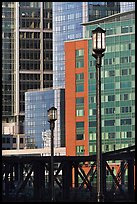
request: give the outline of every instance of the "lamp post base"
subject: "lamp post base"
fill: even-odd
[[[104,202],[104,195],[102,193],[98,192],[97,195],[97,202]]]

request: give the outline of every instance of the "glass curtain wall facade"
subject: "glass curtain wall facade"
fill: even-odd
[[[2,34],[3,38],[2,39],[3,59],[2,63],[3,69],[2,67],[3,80],[2,84],[3,88],[3,116],[7,122],[12,115],[15,124],[15,134],[20,134],[24,133],[24,122],[25,100],[25,92],[29,89],[37,89],[51,87],[53,86],[52,49],[52,2],[2,2]]]
[[[120,12],[130,11],[131,10],[135,10],[135,2],[120,2]]]
[[[82,37],[82,27],[80,24],[82,21],[82,2],[53,2],[53,86],[54,88],[59,87],[63,87],[64,89],[65,84],[64,55],[64,41],[66,40],[77,39]]]
[[[110,15],[116,13],[120,12],[120,3],[118,2],[53,2],[53,86],[54,88],[59,87],[65,87],[65,76],[64,55],[64,41],[69,40],[78,39],[82,38],[84,34],[84,30],[81,24],[83,22],[87,22],[93,20]]]
[[[64,96],[64,90],[62,89],[55,89],[57,90],[50,89],[46,89],[42,91],[41,90],[37,91],[29,91],[25,93],[25,131],[26,147],[29,148],[39,148],[50,147],[50,140],[51,136],[50,125],[48,121],[47,110],[53,106],[57,108],[57,121],[55,122],[54,139],[54,146],[57,147],[61,147],[65,146],[65,141],[64,134],[65,136],[64,119],[64,109],[65,111],[64,104],[65,103]],[[55,106],[54,100],[56,102],[57,106]]]
[[[119,13],[120,11],[120,2],[88,2],[88,21],[91,21],[101,18],[112,15],[116,13]]]
[[[127,12],[125,15],[118,15],[118,17],[114,17],[107,21],[98,22],[102,28],[106,30],[106,50],[104,56],[102,60],[101,75],[101,103],[102,125],[102,151],[104,152],[111,151],[122,148],[130,146],[135,144],[135,11],[131,12]],[[89,79],[88,83],[89,95],[89,153],[92,154],[96,151],[96,70],[95,66],[96,62],[91,53],[92,43],[93,42],[89,41]],[[94,24],[96,25],[86,26],[89,33],[96,28],[98,24]],[[89,38],[92,35],[88,35]]]

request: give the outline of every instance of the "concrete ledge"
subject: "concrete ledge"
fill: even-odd
[[[28,149],[12,150],[2,150],[2,156],[6,156],[17,155],[37,155],[46,156],[50,156],[50,147],[44,147],[46,148],[32,149]],[[54,148],[54,154],[58,156],[61,155],[66,155],[66,149],[65,147],[62,147],[58,148]]]

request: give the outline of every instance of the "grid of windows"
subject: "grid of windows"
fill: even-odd
[[[77,156],[81,156],[84,155],[84,146],[82,145],[80,146],[76,146],[76,154]]]
[[[13,120],[17,122],[17,116],[23,122],[24,118],[25,104],[25,92],[29,89],[35,89],[39,88],[52,87],[53,83],[52,74],[52,2],[2,2],[2,110],[3,120],[9,121]],[[21,128],[16,128],[18,134],[24,125],[18,123],[17,126],[21,126]],[[14,107],[19,107],[19,109],[17,108]]]
[[[79,97],[77,98],[76,99],[76,116],[84,116],[84,97]]]
[[[14,18],[14,2],[2,2],[2,116],[5,117],[10,117],[14,115],[14,107],[13,103],[14,99],[14,60],[15,57],[14,54],[14,45],[15,41],[14,36],[14,29],[15,25]]]
[[[120,12],[120,7],[119,2],[115,2],[110,5],[112,6],[109,5],[105,2],[71,2],[53,2],[53,29],[54,33],[53,40],[53,50],[54,54],[53,59],[53,68],[54,72],[53,79],[53,87],[65,87],[65,72],[64,51],[64,41],[69,40],[77,39],[81,39],[83,36],[83,27],[81,24],[82,22],[86,22],[116,13]],[[79,61],[77,64],[78,67],[83,67],[83,61]]]
[[[84,49],[78,49],[80,50],[76,50],[76,68],[79,68],[84,67]]]
[[[135,140],[135,100],[135,88],[134,84],[135,78],[135,44],[135,21],[134,12],[131,12],[131,14],[126,14],[123,18],[119,16],[113,19],[113,23],[109,22],[109,27],[105,20],[102,25],[100,24],[106,31],[106,49],[103,59],[102,57],[101,78],[101,98],[102,138],[102,152],[115,150],[121,148],[127,147],[134,144]],[[89,143],[89,149],[90,153],[96,152],[96,120],[96,116],[95,112],[96,108],[96,91],[94,91],[96,88],[96,74],[95,61],[90,52],[89,53],[89,57],[90,61],[89,66],[89,133],[90,138]],[[96,25],[86,26],[87,34],[89,34],[91,30],[95,29]],[[92,43],[89,39],[89,47],[92,48]]]
[[[20,100],[19,105],[21,113],[22,112],[24,112],[24,107],[25,109],[24,102],[24,93],[29,89],[38,89],[42,87],[44,88],[51,87],[53,86],[52,77],[52,34],[51,29],[52,31],[51,18],[51,3],[49,2],[44,3],[38,2],[32,2],[24,3],[20,2],[19,13],[19,20],[20,18],[19,26],[20,24],[20,29],[27,28],[27,31],[23,31],[19,32],[19,62],[20,70],[25,73],[20,74],[20,79],[21,79],[19,83],[20,89],[20,94],[19,92]],[[37,74],[29,73],[24,72],[26,71],[37,72]],[[42,10],[44,17],[44,21],[41,17],[41,12]],[[48,6],[46,9],[46,5]],[[42,27],[42,23],[43,21],[43,25]],[[41,32],[41,28],[43,29]],[[45,32],[42,31],[45,30]],[[48,72],[48,74],[45,73]]]
[[[120,2],[94,2],[94,3],[92,2],[87,3],[89,4],[89,21],[99,19],[99,18],[115,14],[116,13],[120,12]]]
[[[83,16],[82,13],[82,8],[83,2],[53,2],[53,36],[53,53],[54,51],[53,60],[53,73],[54,71],[53,78],[53,86],[54,88],[59,87],[65,87],[65,70],[64,51],[64,41],[69,40],[82,38],[82,24],[81,26]],[[80,63],[76,66],[82,66],[83,68],[82,62],[78,62]]]
[[[56,103],[54,106],[57,108],[58,112],[58,120],[56,121],[54,139],[54,143],[55,147],[59,147],[64,146],[64,138],[65,134],[64,123],[64,89],[59,89],[55,90],[51,89],[46,89],[42,91],[30,91],[25,93],[25,135],[28,149],[29,148],[33,147],[34,148],[43,148],[44,144],[46,147],[50,145],[48,137],[49,137],[50,130],[47,113],[47,110],[53,106],[53,103],[55,97],[56,99]],[[45,137],[47,137],[47,142],[44,143],[44,141],[42,137],[42,133],[45,133]]]

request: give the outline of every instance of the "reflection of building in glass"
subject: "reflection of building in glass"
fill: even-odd
[[[91,33],[99,24],[106,32],[106,49],[103,59],[102,57],[101,78],[101,93],[102,139],[102,151],[104,152],[111,151],[130,146],[135,144],[135,11],[130,11],[118,14],[95,21],[89,22],[84,24],[86,31],[86,37],[83,39],[69,41],[65,42],[65,56],[66,78],[65,98],[66,108],[66,116],[65,120],[66,134],[66,155],[86,155],[96,153],[96,61],[92,54],[92,44]]]
[[[54,143],[55,147],[63,147],[65,144],[65,127],[64,122],[65,114],[64,112],[65,108],[64,89],[44,89],[42,90],[37,90],[29,91],[25,93],[25,133],[27,148],[41,148],[44,146],[48,146],[50,145],[49,140],[49,134],[52,134],[49,132],[50,128],[49,124],[50,125],[48,121],[47,110],[53,106],[57,108],[57,113],[58,113],[57,117],[57,121],[55,122],[54,137]],[[45,136],[47,138],[42,138]]]
[[[50,147],[51,145],[51,131],[49,130],[45,130],[47,131],[43,131],[42,133],[43,147],[45,148],[46,147]]]
[[[2,2],[2,68],[2,117],[3,123],[6,127],[10,126],[10,123],[14,124],[14,126],[12,134],[16,136],[16,134],[24,134],[24,122],[25,100],[25,93],[28,89],[32,89],[52,87],[52,2]]]

